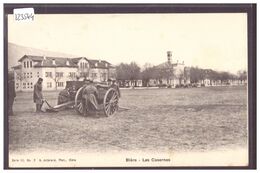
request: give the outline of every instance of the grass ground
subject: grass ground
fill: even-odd
[[[131,108],[127,111],[120,111],[111,117],[104,117],[101,111],[98,117],[91,116],[87,117],[80,116],[73,110],[66,110],[55,113],[50,113],[38,114],[34,113],[34,105],[32,101],[32,93],[18,93],[14,106],[14,111],[15,115],[9,117],[9,147],[11,153],[17,153],[41,150],[70,151],[79,151],[87,149],[92,151],[123,150],[138,150],[147,151],[151,150],[164,151],[170,150],[187,151],[207,151],[225,147],[247,147],[247,91],[245,86],[237,86],[235,87],[216,87],[200,88],[178,89],[168,89],[122,90],[122,97],[120,100],[120,106]],[[56,105],[58,92],[44,92],[45,97],[52,105]]]

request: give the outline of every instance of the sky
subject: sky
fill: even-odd
[[[116,65],[122,62],[127,63],[134,61],[141,67],[146,63],[156,65],[167,61],[167,51],[172,51],[174,63],[178,60],[180,62],[184,61],[186,66],[197,66],[201,68],[209,68],[220,71],[228,71],[234,73],[242,69],[247,70],[247,13],[192,13],[174,14],[170,14],[50,14],[40,15],[36,14],[34,22],[18,22],[14,20],[12,15],[8,15],[8,41],[19,45],[52,51],[71,54],[77,56],[83,56],[92,59],[102,59]]]

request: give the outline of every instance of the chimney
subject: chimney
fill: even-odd
[[[170,65],[172,62],[172,51],[167,51],[167,61]]]
[[[69,66],[70,64],[68,58],[66,61],[66,65]]]
[[[52,64],[55,65],[56,65],[55,59],[52,59]]]

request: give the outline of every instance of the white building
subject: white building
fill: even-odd
[[[173,61],[172,58],[172,53],[171,51],[167,51],[167,61],[163,63],[156,66],[157,70],[158,68],[158,73],[163,73],[162,74],[163,77],[160,77],[160,74],[159,75],[159,81],[158,79],[154,79],[150,80],[149,85],[152,86],[160,84],[162,84],[174,86],[182,84],[189,84],[190,82],[190,75],[189,68],[185,67],[184,61],[180,62],[177,60]]]
[[[14,67],[15,87],[16,91],[33,91],[33,85],[37,82],[38,78],[43,78],[43,90],[55,90],[64,89],[67,81],[79,80],[83,80],[84,78],[88,78],[92,79],[96,82],[105,82],[109,77],[114,77],[115,73],[115,67],[110,64],[109,62],[101,60],[91,60],[84,57],[73,58],[53,57],[38,56],[28,55],[24,55],[19,61],[19,65]]]

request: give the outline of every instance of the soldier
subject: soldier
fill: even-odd
[[[13,115],[13,110],[12,106],[13,108],[13,103],[16,96],[15,89],[15,85],[13,77],[13,75],[9,75],[8,78],[8,113],[9,115]]]
[[[36,105],[36,112],[44,112],[41,109],[44,101],[42,93],[42,85],[43,79],[41,78],[39,78],[37,82],[34,86],[33,99],[33,100]]]
[[[87,80],[86,82],[86,86],[83,90],[82,95],[83,114],[85,117],[87,114],[87,110],[90,110],[91,108],[95,110],[98,110],[98,103],[97,101],[98,91],[92,80]]]
[[[121,97],[121,95],[119,87],[116,83],[116,80],[114,79],[111,79],[107,80],[112,82],[112,84],[111,82],[110,87],[115,89],[117,92],[119,97]]]

